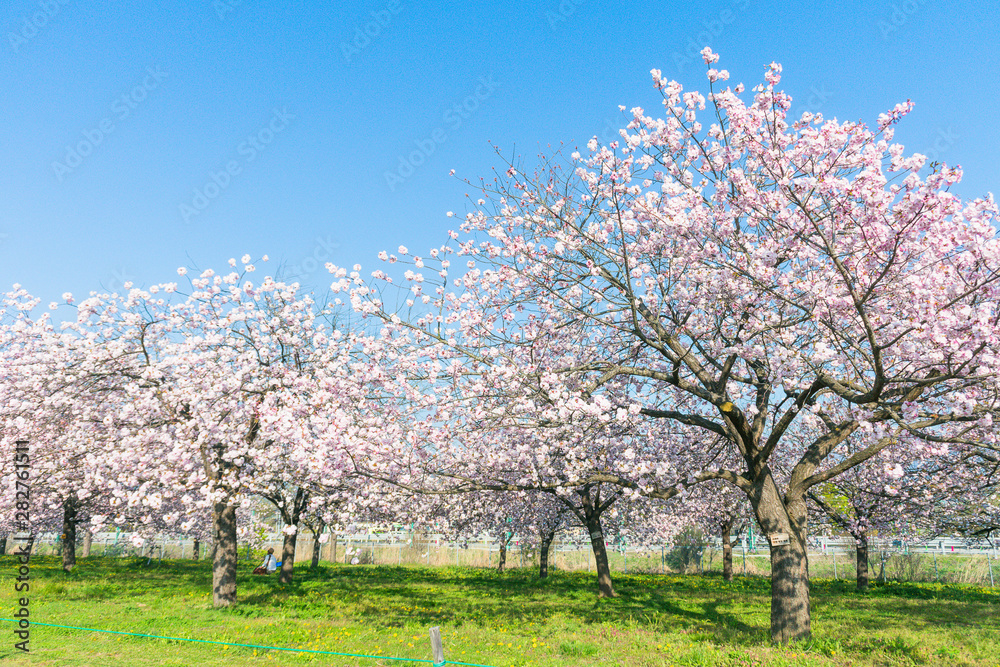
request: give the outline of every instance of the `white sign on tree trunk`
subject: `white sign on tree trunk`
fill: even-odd
[[[774,533],[769,535],[770,546],[781,546],[790,544],[789,535],[784,533]]]

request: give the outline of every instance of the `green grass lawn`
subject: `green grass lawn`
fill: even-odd
[[[726,584],[718,575],[617,575],[618,599],[596,600],[592,574],[555,572],[544,581],[532,570],[514,570],[501,575],[486,569],[326,565],[313,572],[300,568],[293,586],[279,587],[275,577],[255,577],[241,564],[238,606],[224,611],[211,608],[209,563],[88,558],[67,576],[54,557],[32,557],[31,619],[37,622],[185,638],[335,652],[431,659],[428,627],[440,625],[447,659],[493,666],[524,665],[606,665],[653,666],[682,665],[786,666],[839,665],[1000,665],[1000,588],[931,584],[886,584],[859,596],[848,581],[813,581],[813,641],[800,645],[776,648],[768,642],[769,581],[750,577]],[[410,665],[426,663],[374,660],[153,639],[32,626],[30,655],[13,650],[12,623],[1,623],[0,663],[40,665]],[[15,610],[12,557],[0,558],[0,603],[5,619]]]

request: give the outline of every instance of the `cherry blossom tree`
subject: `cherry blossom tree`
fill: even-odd
[[[823,484],[812,487],[807,493],[808,497],[838,529],[846,532],[854,538],[856,545],[856,583],[858,592],[867,590],[869,583],[869,534],[874,531],[883,534],[897,534],[914,515],[907,510],[929,498],[920,487],[919,460],[908,464],[909,472],[898,463],[900,456],[894,455],[893,448],[889,447],[873,457]],[[854,437],[845,442],[847,452],[853,453],[864,447],[864,443],[858,443]]]
[[[723,561],[723,577],[725,581],[733,581],[732,542],[732,535],[743,531],[747,525],[751,514],[749,504],[744,494],[723,482],[716,480],[693,486],[683,500],[676,499],[669,502],[668,511],[676,525],[693,525],[699,527],[705,535],[716,535],[720,537]]]
[[[131,289],[127,295],[94,294],[79,304],[75,331],[77,340],[90,342],[76,376],[107,385],[104,398],[85,417],[115,433],[115,447],[103,451],[106,466],[119,471],[111,493],[127,507],[145,508],[139,517],[150,520],[157,514],[191,525],[190,517],[206,511],[212,515],[214,605],[227,606],[236,600],[237,510],[248,505],[255,495],[272,494],[275,488],[333,482],[347,467],[344,458],[336,454],[355,417],[364,376],[345,365],[346,336],[328,326],[318,306],[291,286],[266,278],[258,285],[244,278],[255,269],[246,256],[244,270],[218,276],[211,269],[190,280],[190,292],[182,295],[176,283],[162,283],[147,290]],[[186,509],[181,512],[165,510],[177,502]]]
[[[84,369],[87,349],[98,341],[55,330],[48,314],[33,316],[39,302],[21,289],[16,289],[4,298],[4,320],[0,326],[0,389],[3,406],[0,410],[0,433],[3,437],[1,448],[12,451],[16,440],[27,440],[31,445],[31,513],[37,527],[47,526],[59,534],[64,570],[68,572],[76,565],[77,526],[90,522],[90,515],[107,510],[112,499],[103,481],[113,472],[102,455],[110,446],[114,434],[98,415],[99,408],[115,402],[108,397],[111,388],[105,378],[92,375]]]
[[[674,426],[653,456],[589,473],[582,483],[611,485],[665,500],[696,484],[719,479],[741,489],[770,541],[772,570],[771,634],[779,643],[810,636],[807,493],[896,444],[901,457],[919,456],[983,419],[996,373],[998,244],[993,226],[998,208],[990,197],[964,202],[949,190],[961,177],[961,169],[934,164],[892,142],[894,127],[913,107],[907,102],[878,117],[875,127],[805,113],[797,119],[786,117],[792,99],[778,89],[782,66],[773,63],[747,102],[742,85],[722,88],[729,72],[709,67],[710,95],[687,91],[653,71],[654,86],[663,94],[664,118],[655,118],[636,107],[619,143],[588,143],[589,154],[573,153],[567,163],[552,158],[530,174],[517,163],[482,186],[483,196],[471,206],[455,244],[411,260],[412,312],[404,317],[384,304],[390,277],[377,271],[371,284],[335,268],[334,290],[350,290],[354,307],[414,336],[448,364],[457,359],[465,373],[503,374],[508,416],[544,403],[563,414],[592,409],[611,418],[631,411]],[[500,386],[480,380],[478,398],[490,398]],[[856,433],[865,446],[849,452],[844,443]],[[586,460],[599,450],[580,446],[575,455]],[[721,449],[739,465],[719,467]],[[530,357],[537,348],[551,352],[540,362]],[[711,67],[719,58],[706,48],[705,60]],[[453,275],[456,261],[466,262],[464,272]]]
[[[894,483],[888,490],[895,493],[897,485],[905,503],[901,512],[911,521],[919,523],[927,535],[961,535],[972,541],[984,539],[995,545],[1000,532],[1000,449],[997,445],[995,429],[991,423],[985,428],[972,430],[962,441],[945,445],[942,452],[918,465],[907,468],[904,479],[913,478],[912,483],[905,485]]]

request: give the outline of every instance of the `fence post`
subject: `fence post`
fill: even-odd
[[[990,583],[991,587],[995,587],[992,564],[991,557],[992,546],[987,552],[987,556],[988,566],[990,578]]]
[[[429,633],[432,647],[433,659],[433,663],[434,667],[443,667],[446,663],[444,658],[443,647],[439,627],[435,626],[430,629]]]

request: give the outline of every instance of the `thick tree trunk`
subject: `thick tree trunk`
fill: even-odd
[[[336,564],[337,560],[337,556],[338,536],[334,530],[331,540],[331,551],[332,555],[331,560],[332,563]]]
[[[506,565],[507,547],[510,538],[508,536],[506,531],[501,535],[498,568],[498,573],[503,573]]]
[[[200,540],[195,537],[193,545],[192,560],[198,561],[200,557]]]
[[[90,556],[92,547],[93,533],[90,527],[84,529],[82,552],[82,557],[86,558]]]
[[[70,572],[76,564],[76,525],[78,509],[78,503],[75,494],[71,494],[63,503],[62,562],[62,567],[65,572]]]
[[[237,597],[237,584],[236,579],[238,552],[237,541],[236,506],[222,502],[216,502],[213,507],[213,606],[218,607],[225,607],[236,603]]]
[[[543,532],[541,536],[540,556],[539,575],[540,578],[546,578],[548,575],[549,557],[549,553],[555,534],[555,530]]]
[[[796,536],[790,535],[789,545],[771,547],[772,593],[771,620],[772,640],[784,644],[795,639],[809,638],[811,630],[809,591],[809,579],[805,543]]]
[[[594,554],[597,573],[598,597],[607,597],[612,598],[618,596],[613,587],[608,557],[606,549],[605,540],[599,518],[589,523],[587,527],[590,533],[592,548]]]
[[[284,534],[281,559],[281,566],[278,579],[279,583],[284,584],[290,584],[292,581],[297,536],[297,532],[290,535]]]
[[[855,536],[857,544],[856,549],[856,566],[857,570],[856,585],[858,591],[863,592],[867,591],[869,586],[869,574],[868,543],[866,533],[860,533]]]
[[[7,533],[0,533],[0,556],[6,555],[6,548],[8,537]]]
[[[764,471],[760,476],[755,495],[750,496],[759,522],[769,538],[771,561],[771,636],[773,641],[784,645],[793,640],[808,639],[811,635],[811,615],[809,595],[809,578],[806,548],[807,530],[807,510],[804,498],[780,494],[769,472]],[[772,544],[772,536],[779,533],[787,534],[788,545]]]
[[[731,518],[721,524],[721,533],[723,556],[723,575],[725,581],[730,582],[733,580],[732,545],[730,539],[733,522]]]

